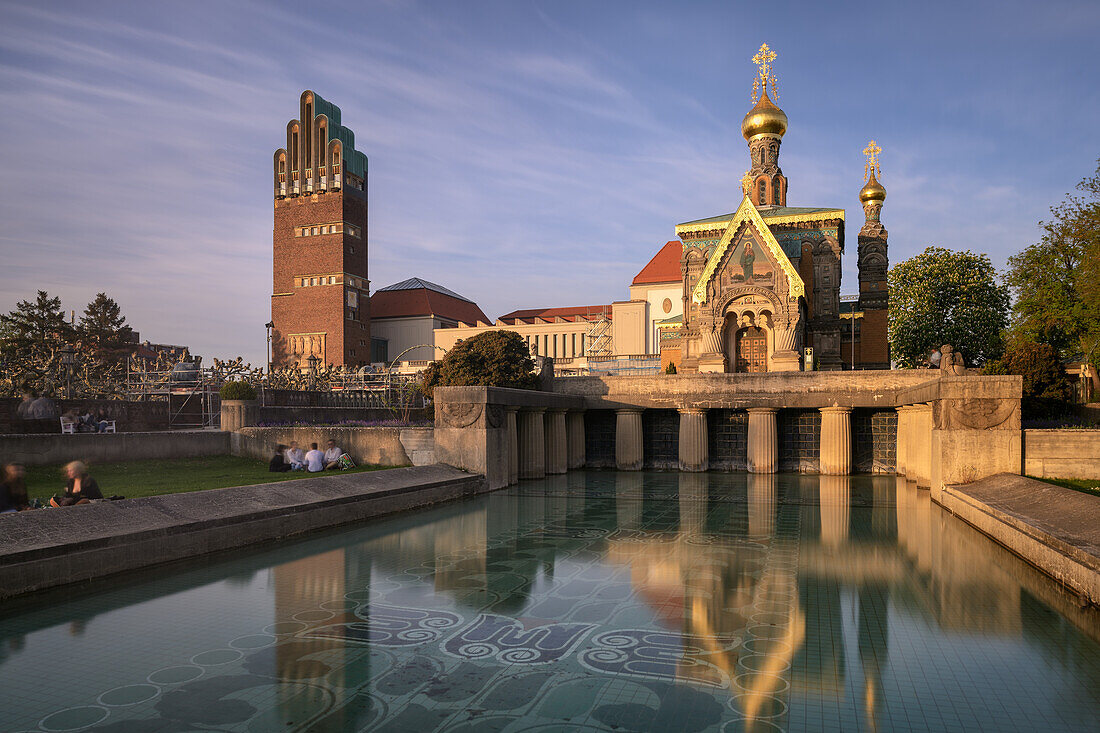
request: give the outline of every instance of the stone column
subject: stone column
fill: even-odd
[[[911,418],[912,424],[910,431],[910,439],[908,449],[907,466],[910,470],[909,478],[914,481],[920,486],[926,488],[930,486],[932,453],[931,447],[932,429],[932,407],[930,403],[914,404]]]
[[[562,408],[550,408],[545,415],[545,450],[546,454],[545,463],[546,474],[563,474],[567,472],[566,410]]]
[[[519,476],[519,443],[517,418],[518,408],[514,407],[506,407],[506,435],[508,455],[507,457],[508,465],[508,481],[509,485],[517,483]]]
[[[910,473],[912,420],[914,410],[913,406],[905,405],[897,408],[896,463],[896,474],[908,477]]]
[[[642,410],[638,408],[626,408],[617,410],[616,441],[616,466],[618,470],[627,471],[641,470],[643,463],[643,447]]]
[[[747,412],[749,416],[747,445],[748,471],[752,473],[775,473],[777,469],[778,455],[776,418],[777,408],[748,408]]]
[[[708,451],[707,414],[705,409],[693,408],[685,408],[680,410],[679,447],[679,470],[685,472],[695,472],[706,471],[708,467]]]
[[[566,417],[566,424],[568,448],[568,454],[567,465],[570,470],[584,468],[586,463],[584,410],[570,410]]]
[[[520,413],[519,436],[519,478],[524,479],[544,478],[545,474],[545,453],[544,408],[523,409]]]
[[[835,406],[820,408],[821,416],[820,447],[820,473],[824,475],[845,476],[851,474],[852,454],[851,425],[850,415],[852,408]]]

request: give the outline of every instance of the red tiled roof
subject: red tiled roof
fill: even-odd
[[[654,256],[649,262],[634,278],[631,285],[639,285],[643,284],[681,282],[682,277],[680,262],[682,251],[682,244],[678,239],[667,242]]]
[[[370,296],[371,319],[432,315],[472,325],[478,322],[489,322],[488,318],[475,303],[425,288],[403,290],[379,290]]]
[[[612,305],[589,305],[585,306],[550,308],[542,308],[517,310],[501,316],[499,320],[507,322],[518,320],[531,322],[536,318],[552,321],[559,317],[567,321],[585,320],[603,315],[610,318],[612,314]]]

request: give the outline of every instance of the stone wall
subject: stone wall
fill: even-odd
[[[230,433],[218,431],[173,431],[166,432],[101,434],[87,433],[48,435],[0,435],[0,460],[22,463],[27,466],[57,464],[78,460],[95,464],[127,461],[197,457],[230,454]]]
[[[742,410],[718,409],[708,410],[707,421],[709,469],[723,471],[747,471],[748,412]]]
[[[316,424],[320,423],[337,424],[349,421],[391,421],[404,418],[405,412],[399,413],[400,417],[389,409],[352,407],[296,406],[276,406],[264,405],[259,400],[248,402],[246,413],[242,415],[233,414],[235,407],[243,403],[239,401],[226,401],[222,411],[222,429],[235,430],[241,427],[256,426],[261,423],[265,426],[275,426],[288,423],[301,423]],[[433,416],[432,408],[419,408],[408,411],[409,421],[429,423]]]
[[[1026,475],[1042,478],[1090,479],[1100,479],[1100,430],[1029,429],[1024,431],[1024,471]]]
[[[585,444],[586,448],[586,466],[590,468],[615,468],[615,446],[616,416],[614,410],[589,410],[584,415]]]
[[[116,430],[120,432],[147,432],[169,429],[169,404],[165,401],[131,401],[100,399],[55,399],[60,415],[72,408],[80,414],[90,409],[93,413],[103,410],[108,418],[116,421]],[[0,434],[60,433],[60,422],[56,419],[37,421],[23,421],[16,412],[22,398],[0,398]]]
[[[877,370],[848,372],[781,372],[742,374],[686,374],[682,375],[561,377],[555,380],[554,389],[557,393],[584,397],[593,408],[605,401],[651,408],[677,408],[685,406],[734,409],[751,407],[818,408],[838,404],[851,407],[894,407],[897,393],[937,378],[940,372],[925,370]]]
[[[433,428],[346,428],[300,427],[276,428],[245,427],[235,432],[226,434],[232,436],[231,449],[234,454],[262,460],[270,460],[277,444],[289,445],[290,441],[297,441],[303,451],[308,451],[311,443],[316,442],[323,451],[327,440],[332,439],[359,465],[382,465],[391,466],[424,465],[434,463],[434,447],[431,437]]]

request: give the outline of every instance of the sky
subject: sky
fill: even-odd
[[[780,104],[790,121],[780,155],[790,205],[844,207],[848,218],[842,293],[856,293],[856,234],[864,218],[858,202],[868,140],[880,143],[890,261],[895,264],[933,245],[988,254],[997,267],[1039,237],[1038,223],[1077,181],[1096,171],[1100,132],[1100,2],[1050,1],[826,3],[514,1],[265,3],[260,2],[0,2],[0,312],[44,289],[78,314],[100,290],[115,298],[142,339],[190,346],[194,354],[264,363],[271,290],[272,158],[306,88],[333,102],[369,160],[369,272],[373,290],[413,276],[437,282],[477,302],[492,319],[517,308],[598,304],[627,299],[629,282],[682,222],[734,211],[741,199],[740,178],[750,163],[739,123],[751,106],[752,56],[763,41],[775,50]]]

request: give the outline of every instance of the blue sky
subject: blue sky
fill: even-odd
[[[336,103],[370,161],[369,268],[374,289],[415,275],[438,282],[475,300],[492,318],[519,307],[578,305],[626,299],[629,280],[673,233],[675,223],[734,210],[749,157],[738,124],[750,105],[753,53],[764,40],[778,52],[779,100],[791,121],[779,161],[789,180],[789,205],[845,207],[850,218],[842,291],[856,292],[855,257],[865,145],[872,137],[882,145],[891,262],[896,263],[931,245],[989,253],[996,265],[1038,238],[1037,222],[1077,181],[1095,170],[1100,143],[1100,2],[807,3],[464,2],[328,2],[316,4],[237,2],[0,2],[0,223],[0,311],[44,288],[79,312],[98,290],[113,296],[145,339],[190,345],[197,354],[263,362],[271,285],[271,159],[306,87]]]

